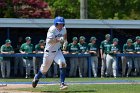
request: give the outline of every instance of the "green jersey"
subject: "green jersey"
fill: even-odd
[[[103,51],[103,53],[108,54],[110,50],[111,42],[109,41],[103,40],[105,41],[102,41],[100,45],[100,49],[104,50]]]
[[[91,51],[95,51],[97,54],[98,48],[97,50],[97,45],[92,43],[89,43],[88,46],[88,50]],[[92,56],[98,55],[96,54],[91,53]]]
[[[135,42],[134,44],[135,50],[136,52],[140,52],[140,43]]]
[[[82,53],[84,53],[88,51],[88,47],[87,43],[82,43],[84,44],[79,43],[78,44],[80,48],[79,52]]]
[[[114,55],[114,52],[119,52],[120,50],[120,49],[119,45],[117,45],[111,44],[109,53],[110,55]]]
[[[8,46],[8,48],[5,44],[1,46],[1,52],[12,52],[13,51],[13,47],[12,46]],[[4,60],[10,60],[10,57],[3,57]]]
[[[43,52],[44,50],[44,46],[40,46],[40,44],[36,44],[38,45],[35,45],[35,50],[36,52],[41,51]]]
[[[27,53],[33,53],[33,44],[31,44],[23,43],[20,48],[20,51],[23,51]],[[26,58],[32,58],[30,57],[23,57]]]
[[[79,53],[79,49],[80,49],[78,44],[76,44],[70,43],[69,45],[68,43],[67,50],[68,51],[70,52],[68,53]]]
[[[126,52],[135,52],[135,48],[133,44],[130,46],[129,46],[126,44],[123,45],[123,50],[124,54]]]

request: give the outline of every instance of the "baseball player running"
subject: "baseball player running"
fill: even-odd
[[[116,38],[113,39],[113,44],[111,44],[110,49],[108,52],[109,52],[106,57],[106,63],[107,69],[106,70],[107,74],[106,72],[107,76],[111,76],[112,75],[112,71],[111,71],[113,68],[113,75],[115,79],[117,74],[116,71],[116,64],[117,66],[116,62],[116,58],[115,54],[119,53],[120,51],[120,49],[118,43],[118,39]]]
[[[134,54],[135,50],[134,46],[132,42],[133,42],[132,39],[128,39],[126,44],[124,44],[123,48],[123,52],[129,54]],[[133,57],[129,56],[130,57],[126,57],[126,61],[128,66],[127,77],[129,77],[132,67]]]
[[[61,43],[59,42],[64,42],[63,45],[63,47],[66,47],[67,45],[67,34],[65,26],[65,22],[64,18],[59,16],[54,19],[54,25],[51,26],[48,31],[46,41],[46,45],[44,51],[43,62],[38,73],[34,76],[34,78],[32,82],[32,86],[34,89],[37,85],[39,80],[42,76],[43,74],[47,74],[46,73],[50,67],[53,61],[53,60],[59,65],[60,71],[60,89],[62,90],[67,89],[68,86],[64,83],[65,79],[65,74],[66,64],[65,59],[63,55],[61,50],[60,49]]]

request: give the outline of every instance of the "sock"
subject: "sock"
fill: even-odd
[[[40,79],[42,76],[43,75],[41,71],[39,70],[37,74],[35,75],[35,79]]]
[[[60,80],[61,84],[64,84],[65,79],[65,75],[66,71],[65,70],[67,69],[63,68],[60,68]]]

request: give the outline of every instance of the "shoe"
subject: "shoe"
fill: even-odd
[[[84,76],[80,75],[80,79],[81,78]]]
[[[40,80],[34,79],[32,82],[32,86],[34,89],[37,85],[39,81]]]
[[[61,84],[60,86],[60,90],[64,90],[68,88],[69,87],[65,84]]]
[[[31,77],[28,75],[27,74],[25,78],[28,79]]]

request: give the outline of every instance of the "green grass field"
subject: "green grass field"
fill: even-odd
[[[69,86],[67,90],[59,90],[59,85],[42,85],[35,88],[17,88],[18,91],[25,91],[47,93],[140,93],[140,85],[138,84],[133,83],[131,84],[69,84]],[[140,80],[140,78],[66,78],[66,82],[85,82],[102,81],[119,80],[125,80],[129,81]],[[9,82],[30,82],[33,80],[31,79],[0,79],[0,82],[4,82],[2,81]],[[59,82],[59,78],[48,78],[46,79],[41,79],[40,82]]]

